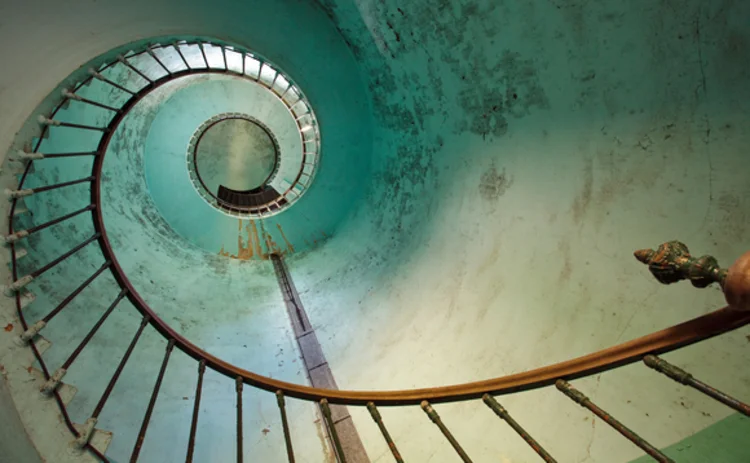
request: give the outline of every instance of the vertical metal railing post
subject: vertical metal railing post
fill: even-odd
[[[346,463],[346,458],[334,422],[333,422],[331,410],[327,399],[321,399],[320,404],[321,410],[330,433],[334,446],[338,461],[341,463]]]
[[[200,404],[202,392],[203,377],[205,372],[206,364],[205,360],[199,361],[198,379],[195,396],[193,413],[191,423],[187,454],[186,463],[192,463],[193,459],[198,420],[200,408]]]
[[[640,448],[649,455],[661,463],[673,463],[675,462],[660,451],[637,434],[628,428],[595,404],[585,395],[563,380],[559,380],[555,383],[557,388],[572,400],[595,414],[623,436]]]
[[[145,415],[131,455],[130,462],[133,463],[137,462],[150,421],[150,420],[160,389],[170,356],[175,344],[175,340],[170,340],[166,348],[163,360]]]
[[[242,396],[244,385],[242,378],[238,376],[235,381],[236,397],[236,428],[237,463],[243,463],[243,415]]]
[[[293,450],[289,427],[287,418],[286,409],[284,394],[280,389],[276,393],[277,401],[281,416],[285,442],[288,459],[289,463],[295,463],[294,451]]]
[[[472,463],[472,461],[442,421],[438,414],[427,400],[421,402],[421,407],[434,424],[436,424],[446,439],[447,439],[464,463]]]
[[[691,374],[680,368],[669,363],[661,358],[651,355],[644,357],[644,363],[651,368],[682,384],[697,390],[706,395],[747,416],[750,416],[750,406],[710,386],[695,378]]]
[[[403,463],[403,460],[399,452],[395,443],[392,439],[383,422],[382,417],[373,402],[368,402],[367,408],[371,415],[381,432],[393,456],[397,463]]]
[[[510,427],[547,463],[557,463],[555,459],[551,457],[543,447],[522,427],[512,418],[505,408],[500,405],[493,397],[488,394],[484,394],[483,400],[486,405],[495,412],[495,414],[509,424]]]

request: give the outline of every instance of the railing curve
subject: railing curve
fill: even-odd
[[[12,283],[8,289],[15,298],[17,313],[24,332],[22,339],[28,342],[42,369],[50,393],[54,396],[67,426],[82,448],[86,448],[102,461],[108,461],[105,456],[89,444],[90,432],[128,356],[122,362],[84,431],[80,433],[73,425],[56,387],[65,371],[50,373],[35,344],[34,336],[87,284],[106,269],[110,271],[122,291],[105,315],[109,314],[125,296],[144,317],[128,352],[135,346],[144,327],[150,325],[168,340],[168,344],[161,370],[131,460],[137,459],[171,351],[175,347],[196,360],[199,365],[199,380],[188,455],[191,456],[203,370],[209,368],[237,382],[238,404],[238,446],[241,450],[241,393],[243,384],[275,393],[285,423],[284,396],[317,402],[325,413],[329,404],[367,406],[387,441],[397,461],[402,461],[377,411],[377,406],[420,405],[446,436],[464,461],[471,461],[450,433],[431,404],[469,400],[480,398],[526,440],[545,461],[554,461],[510,416],[492,397],[510,393],[555,385],[567,395],[596,413],[603,412],[566,382],[579,378],[596,374],[645,359],[648,365],[686,384],[700,389],[690,375],[676,373],[655,356],[734,330],[750,323],[750,312],[723,308],[697,318],[585,356],[520,373],[479,381],[443,387],[384,391],[356,391],[323,389],[280,381],[245,370],[224,361],[203,350],[175,331],[148,305],[133,286],[120,265],[109,241],[102,213],[102,172],[105,155],[114,133],[126,114],[147,94],[170,81],[187,75],[208,73],[238,75],[227,67],[225,57],[225,67],[221,69],[206,67],[171,72],[159,79],[146,78],[149,83],[137,91],[128,90],[113,82],[107,82],[132,95],[121,107],[115,108],[76,97],[75,92],[92,79],[102,77],[98,70],[68,93],[49,116],[40,118],[43,124],[42,135],[31,152],[22,154],[22,158],[27,162],[17,190],[10,192],[11,200],[7,241],[11,252]],[[95,232],[94,236],[72,251],[45,267],[45,271],[90,242],[97,241],[106,263],[100,269],[47,317],[30,326],[25,319],[19,290],[43,272],[38,272],[19,278],[15,242],[32,233],[89,210],[92,215]],[[89,153],[61,153],[47,157],[94,155],[91,176],[79,181],[27,190],[23,186],[33,163],[45,158],[37,152],[49,125],[55,125],[54,117],[69,98],[111,110],[114,114],[107,127],[98,128],[69,124],[64,125],[85,130],[98,130],[103,132],[96,151]],[[28,195],[81,182],[90,182],[90,206],[32,229],[19,231],[14,230],[13,218],[19,199]],[[614,419],[609,424],[660,461],[671,461]],[[722,395],[714,395],[710,388],[702,391],[747,415],[750,409],[740,402]],[[119,62],[133,68],[128,59],[145,53],[153,57],[154,46],[126,56],[103,67],[100,71]],[[285,425],[285,435],[289,457],[293,462],[293,453],[288,429]],[[96,330],[103,319],[95,327],[69,361],[73,360]],[[340,461],[346,461],[339,448],[337,455]],[[334,426],[333,441],[338,440]],[[226,55],[225,45],[219,44]]]

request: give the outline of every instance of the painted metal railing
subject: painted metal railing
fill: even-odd
[[[198,377],[186,459],[191,462],[194,451],[204,372],[208,368],[225,376],[236,384],[236,404],[237,462],[243,461],[242,393],[245,385],[275,393],[283,426],[285,447],[289,462],[295,462],[295,453],[284,401],[287,396],[318,403],[327,422],[338,460],[346,463],[346,456],[331,420],[331,404],[362,406],[367,408],[386,442],[395,461],[404,461],[378,410],[382,406],[420,406],[452,446],[462,462],[472,461],[433,406],[440,403],[481,400],[546,462],[556,461],[510,414],[494,397],[522,391],[553,386],[603,420],[657,461],[672,461],[644,439],[607,413],[569,383],[576,379],[600,373],[639,361],[673,379],[695,389],[743,414],[750,416],[749,406],[694,378],[688,373],[661,359],[657,356],[750,324],[750,307],[728,307],[631,341],[578,358],[517,374],[464,384],[434,388],[375,392],[320,389],[276,380],[247,371],[213,356],[194,345],[169,326],[143,300],[119,264],[108,239],[102,216],[101,187],[103,160],[113,133],[127,112],[149,92],[175,78],[194,73],[228,73],[225,45],[220,44],[224,58],[224,69],[210,68],[203,42],[199,44],[206,68],[191,69],[178,43],[173,45],[188,69],[174,72],[155,55],[156,46],[117,59],[149,83],[137,90],[131,90],[103,76],[100,71],[91,70],[89,79],[97,79],[130,95],[129,99],[119,108],[77,97],[74,91],[63,91],[63,100],[50,115],[39,118],[43,137],[51,126],[102,132],[97,151],[44,154],[38,152],[42,136],[31,151],[20,153],[18,159],[26,164],[17,189],[7,192],[11,202],[8,232],[5,238],[11,252],[12,281],[5,293],[15,298],[18,318],[24,331],[18,341],[28,344],[40,365],[46,382],[41,390],[54,398],[77,445],[87,450],[105,463],[109,460],[89,443],[97,420],[145,328],[151,326],[168,341],[161,366],[131,455],[131,463],[138,460],[172,352],[175,347],[197,361]],[[80,431],[73,426],[58,390],[65,373],[120,302],[126,297],[140,313],[142,318],[125,353],[90,417]],[[35,338],[81,291],[106,270],[110,270],[121,291],[60,368],[51,374],[37,348]],[[104,257],[103,265],[40,321],[29,325],[22,310],[21,288],[96,240]],[[697,287],[714,282],[722,283],[733,299],[747,301],[750,291],[736,272],[746,272],[750,254],[735,273],[735,286],[726,283],[733,273],[719,269],[715,261],[707,258],[693,259],[681,243],[665,243],[658,251],[643,250],[635,254],[661,281],[667,283],[689,278]],[[18,273],[16,244],[22,239],[90,211],[95,231],[93,236],[46,265],[22,277]],[[90,183],[90,205],[43,224],[23,230],[15,230],[13,219],[21,198],[81,183]],[[43,187],[22,189],[33,164],[51,157],[94,156],[92,175],[82,179]],[[55,114],[71,99],[110,110],[114,114],[106,128],[55,121]],[[133,56],[151,56],[166,73],[162,78],[151,79],[129,61]]]

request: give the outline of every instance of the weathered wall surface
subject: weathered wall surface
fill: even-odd
[[[518,372],[600,349],[701,314],[724,304],[719,290],[698,291],[687,285],[659,287],[632,257],[632,251],[673,239],[685,240],[697,254],[712,253],[726,265],[748,248],[750,190],[747,185],[748,107],[748,4],[740,2],[633,2],[541,1],[519,2],[418,2],[321,1],[365,68],[377,117],[375,172],[367,205],[358,210],[359,220],[320,251],[290,265],[334,371],[344,372],[339,385],[348,388],[400,388],[454,383]],[[578,383],[582,390],[660,447],[673,443],[725,417],[729,412],[638,365]],[[627,461],[640,453],[552,389],[502,399],[560,461]],[[534,455],[479,403],[439,407],[470,455],[504,461],[532,461]],[[748,397],[748,378],[740,367],[747,355],[747,329],[667,357],[731,392]],[[452,451],[419,410],[383,413],[406,458],[449,462]],[[373,456],[385,454],[374,430],[365,437]],[[354,421],[368,434],[368,417],[361,413]]]
[[[200,14],[200,5],[174,4],[165,7],[143,3],[61,6],[49,1],[23,5],[3,5],[6,21],[0,30],[5,44],[21,32],[14,26],[25,23],[24,34],[38,33],[38,40],[28,40],[23,51],[3,49],[10,71],[2,75],[2,102],[9,110],[2,119],[2,145],[9,146],[9,138],[38,103],[70,72],[106,50],[141,37],[186,32],[222,38],[263,49],[262,53],[292,75],[314,105],[329,103],[317,113],[321,125],[329,128],[332,179],[321,183],[322,190],[349,192],[325,218],[333,228],[352,209],[346,206],[363,193],[358,183],[342,184],[340,179],[362,175],[369,162],[369,109],[352,56],[326,17],[310,5],[296,2],[268,4],[227,2]],[[182,333],[207,350],[234,363],[269,376],[294,382],[305,382],[281,296],[270,262],[246,262],[219,256],[220,245],[210,253],[195,247],[174,232],[159,214],[145,188],[142,163],[132,150],[148,130],[149,117],[146,111],[112,147],[105,172],[104,195],[109,207],[104,213],[118,256],[142,294]],[[118,428],[108,453],[115,461],[128,459],[163,355],[165,340],[147,328],[97,424],[102,429]],[[69,371],[64,381],[77,385],[78,393],[68,408],[74,421],[80,424],[90,415],[141,320],[127,302],[122,301]],[[173,353],[142,455],[146,461],[178,461],[184,458],[194,395],[197,364],[183,355]],[[106,272],[54,319],[44,333],[54,344],[44,355],[51,370],[58,368],[120,291]],[[205,378],[196,461],[224,461],[234,457],[234,381],[208,372]],[[104,262],[95,246],[89,246],[45,275],[29,288],[38,298],[25,314],[32,322],[44,316]],[[262,461],[280,460],[285,451],[275,396],[247,389],[244,394],[246,451]],[[25,243],[31,254],[21,264],[21,274],[46,263],[94,233],[89,216],[84,215],[44,232]],[[306,450],[300,461],[324,461],[329,451],[313,405],[289,400],[288,411],[296,445]],[[18,219],[18,229],[42,222],[87,205],[89,192],[85,186],[75,186],[27,201],[35,215]],[[26,186],[37,186],[84,177],[91,172],[90,158],[53,160],[33,171]],[[43,143],[42,151],[50,152],[94,149],[97,137],[62,128]],[[98,125],[107,121],[105,112],[74,103],[59,118]],[[85,95],[100,102],[115,99],[117,91],[93,84]],[[336,149],[353,160],[336,164]],[[16,139],[30,141],[34,131],[27,130]],[[160,19],[142,21],[143,10]],[[48,42],[55,34],[66,34],[64,39]],[[234,239],[228,246],[239,243],[235,220]],[[337,86],[330,86],[331,74],[337,77]],[[26,79],[21,76],[37,74],[39,79]],[[312,191],[304,200],[316,201]]]
[[[3,422],[0,426],[0,461],[11,463],[14,462],[20,462],[37,463],[42,461],[25,432],[22,425],[17,412],[16,407],[5,383],[5,378],[0,376],[0,410],[2,410]]]
[[[373,115],[373,174],[356,187],[366,194],[321,248],[292,257],[288,265],[341,388],[384,389],[442,385],[508,374],[581,355],[699,315],[722,305],[720,291],[658,286],[632,257],[632,250],[678,238],[698,253],[713,253],[725,265],[748,248],[750,190],[747,181],[749,88],[747,4],[730,1],[598,2],[570,0],[517,2],[443,1],[385,2],[325,0],[317,12],[303,2],[233,4],[217,8],[148,4],[149,20],[142,20],[143,3],[98,2],[77,10],[41,0],[42,20],[19,6],[8,6],[0,37],[30,36],[27,54],[0,48],[9,65],[0,82],[3,107],[0,140],[3,146],[48,91],[81,63],[117,45],[144,36],[174,33],[201,33],[236,40],[266,54],[294,76],[319,110],[341,101],[313,98],[313,87],[336,84],[328,63],[351,58],[340,41],[345,40],[360,68],[350,63],[340,72],[358,72],[369,86]],[[157,215],[139,225],[141,213],[116,219],[121,236],[114,241],[140,292],[181,332],[206,349],[256,372],[302,382],[281,298],[268,262],[243,262],[206,255],[186,244]],[[729,411],[639,365],[576,382],[576,386],[658,447],[674,444],[729,416]],[[501,401],[560,461],[623,462],[639,457],[637,449],[556,391],[546,390],[505,397]],[[130,450],[165,343],[149,331],[106,409],[100,427],[116,432],[111,452],[117,459]],[[533,453],[480,403],[441,406],[437,409],[475,460],[532,461]],[[86,418],[139,321],[125,303],[67,379],[81,390],[71,406],[77,422]],[[146,450],[161,461],[181,460],[189,420],[196,364],[178,357],[168,376]],[[731,394],[748,397],[747,329],[666,356]],[[199,437],[200,461],[223,461],[233,456],[232,384],[207,374]],[[54,367],[62,361],[90,322],[118,293],[107,276],[98,281],[46,329],[54,347],[44,355]],[[452,450],[419,408],[381,411],[407,461],[452,461]],[[101,264],[101,256],[89,249],[37,283],[29,317],[39,318]],[[272,396],[259,395],[249,426],[262,462],[281,458],[280,430]],[[27,269],[44,262],[91,233],[90,220],[75,221],[31,243]],[[311,408],[299,405],[295,441],[312,462],[325,458]],[[350,410],[372,459],[388,459],[387,450],[366,412]],[[86,191],[73,189],[34,206],[35,222],[59,212],[58,204],[80,207]],[[86,171],[86,165],[49,165],[39,179],[63,178]],[[137,165],[119,165],[127,178],[138,176]],[[149,200],[142,189],[129,213]],[[317,40],[298,41],[303,32]],[[727,447],[739,445],[730,435]]]

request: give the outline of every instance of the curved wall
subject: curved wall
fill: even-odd
[[[725,265],[749,247],[746,230],[750,224],[746,150],[749,113],[747,4],[733,1],[610,2],[377,2],[324,1],[321,10],[301,2],[227,4],[225,9],[154,4],[147,21],[134,21],[142,4],[98,3],[76,12],[48,3],[42,24],[17,6],[8,13],[29,30],[61,37],[52,44],[31,33],[27,53],[7,54],[11,70],[0,82],[19,91],[2,93],[5,108],[0,133],[4,144],[46,93],[79,63],[135,37],[196,31],[237,41],[263,52],[299,81],[315,108],[324,131],[346,119],[326,120],[319,111],[351,101],[335,79],[361,77],[369,88],[373,117],[372,174],[356,189],[365,193],[330,239],[314,252],[289,257],[289,267],[341,388],[380,389],[441,385],[513,373],[597,350],[707,312],[723,304],[720,291],[658,286],[632,257],[632,250],[676,238],[685,241],[697,254],[712,253]],[[155,232],[148,251],[162,249],[165,257],[139,269],[133,252],[131,273],[137,287],[172,324],[196,342],[255,371],[294,380],[298,361],[270,264],[208,257],[187,245],[155,216],[145,228]],[[660,448],[682,440],[728,416],[727,410],[637,365],[575,383],[590,397]],[[543,390],[505,397],[502,402],[559,461],[626,462],[640,452],[556,391]],[[440,413],[473,458],[527,461],[535,456],[480,403],[440,406]],[[746,328],[666,357],[731,394],[748,397]],[[408,461],[450,461],[453,452],[419,409],[383,410],[390,431]],[[194,366],[186,361],[165,393],[167,410],[155,434],[181,442],[186,436],[168,426],[168,419],[186,420],[192,402],[180,402],[194,382]],[[33,289],[39,296],[31,309],[40,315],[99,262],[87,254]],[[149,389],[134,382],[112,402],[124,404],[101,425],[114,428],[113,456],[123,454],[141,415],[125,409],[129,399],[144,401]],[[388,452],[366,412],[351,410],[372,460]],[[98,396],[95,374],[83,370],[71,382],[89,384],[72,403],[81,422]],[[69,328],[84,322],[85,300],[47,334],[61,346],[75,342]],[[33,248],[29,268],[75,241],[69,228]],[[300,448],[316,448],[309,461],[323,459],[309,409],[300,408]],[[231,426],[218,411],[208,419],[218,431],[199,449],[219,461],[223,427]],[[205,402],[231,408],[223,399],[232,386],[217,378]],[[86,293],[91,301],[105,300],[117,292],[106,279]],[[141,353],[146,377],[156,370],[162,351],[154,347]],[[270,462],[279,457],[280,441],[258,440]],[[99,362],[120,354],[115,342],[96,351]],[[274,405],[259,397],[260,415],[271,421]],[[179,457],[151,443],[150,451],[168,461]],[[135,321],[125,318],[112,335],[135,328]],[[252,339],[255,354],[237,347],[243,338]],[[2,30],[3,38],[20,33],[9,22]],[[209,292],[209,281],[233,290]],[[370,103],[356,97],[351,104],[370,110]],[[330,100],[314,95],[325,84]],[[353,187],[343,178],[329,188]]]
[[[138,38],[190,32],[238,42],[260,51],[294,78],[314,106],[322,129],[331,178],[317,177],[313,189],[294,207],[320,203],[325,208],[306,221],[316,227],[316,236],[294,236],[293,230],[284,230],[293,247],[296,240],[324,241],[364,192],[359,182],[342,184],[341,178],[357,179],[367,171],[371,156],[369,106],[353,57],[327,18],[313,6],[297,2],[266,4],[258,2],[214,4],[203,15],[206,5],[133,3],[127,5],[101,4],[92,10],[63,8],[42,2],[4,11],[7,16],[27,23],[26,32],[38,31],[39,40],[26,42],[33,59],[8,63],[40,78],[32,81],[12,72],[2,75],[4,89],[13,84],[13,93],[2,92],[3,104],[13,108],[2,121],[3,145],[20,126],[16,111],[26,111],[30,121],[16,139],[29,141],[35,131],[33,108],[68,74],[98,54]],[[135,157],[154,116],[146,112],[113,144],[108,161],[114,162],[103,181],[112,242],[135,285],[184,334],[216,355],[263,374],[293,382],[305,381],[271,262],[248,262],[220,256],[220,244],[211,252],[203,251],[177,235],[159,214],[145,188],[142,163]],[[146,330],[98,422],[98,429],[118,429],[107,454],[116,461],[129,458],[166,344],[154,331]],[[76,385],[78,392],[68,408],[74,421],[82,424],[91,413],[140,321],[136,312],[124,300],[66,375],[65,382]],[[142,457],[148,461],[177,461],[183,458],[188,436],[179,425],[191,411],[196,371],[195,362],[176,352],[170,364]],[[89,328],[119,292],[106,272],[55,318],[44,334],[55,343],[44,355],[51,370],[59,367]],[[207,372],[204,384],[204,403],[211,405],[201,419],[197,461],[222,461],[234,452],[233,421],[225,418],[234,415],[234,382]],[[25,315],[31,320],[42,317],[103,263],[100,252],[90,245],[28,287],[37,297]],[[284,454],[281,426],[274,396],[248,389],[244,392],[248,452],[261,461],[275,461]],[[90,218],[82,215],[26,242],[34,252],[20,265],[22,273],[41,266],[93,233]],[[307,454],[300,461],[322,461],[330,451],[313,405],[289,400],[289,416],[296,445]],[[15,225],[20,229],[84,206],[88,201],[88,189],[78,185],[27,201],[35,216],[20,218]],[[51,160],[31,174],[27,186],[55,183],[90,175],[90,159]],[[93,149],[96,137],[62,128],[43,144],[42,151]],[[74,103],[59,115],[62,120],[78,119],[98,126],[108,119],[106,113]],[[84,90],[105,100],[117,98],[116,91],[95,84]],[[235,219],[226,248],[250,241],[244,230],[238,233]],[[71,32],[66,38],[48,43],[47,37]],[[93,29],[72,27],[79,22],[92,21]],[[13,36],[19,32],[10,25],[1,32]],[[144,10],[155,20],[143,21]],[[48,104],[59,100],[55,90]],[[27,98],[14,98],[24,92]]]

